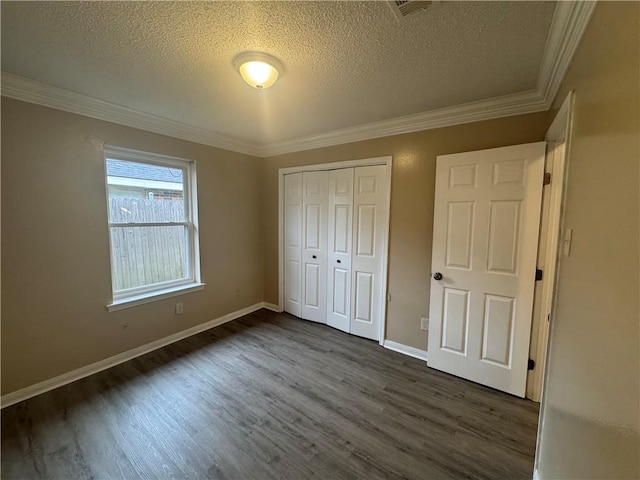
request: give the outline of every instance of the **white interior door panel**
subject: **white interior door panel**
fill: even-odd
[[[383,309],[382,304],[385,300],[385,293],[383,289],[383,264],[387,218],[387,188],[384,166],[368,166],[354,169],[353,225],[352,280],[352,308],[350,333],[375,340],[380,338],[381,317]]]
[[[301,317],[302,272],[302,173],[284,175],[284,251],[285,265],[284,288],[285,292],[284,299],[284,310],[296,316]]]
[[[302,177],[302,218],[303,222],[302,275],[302,293],[301,318],[326,324],[327,247],[328,171],[318,171],[316,172],[303,172]]]
[[[346,332],[350,331],[351,299],[351,269],[353,202],[353,184],[354,168],[334,170],[329,172],[328,217],[328,255],[327,302],[327,324]]]
[[[428,366],[516,395],[524,397],[526,381],[544,167],[545,143],[541,142],[481,151],[442,156],[437,159],[429,333]]]

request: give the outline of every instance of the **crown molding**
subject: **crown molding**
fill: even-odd
[[[595,9],[597,1],[584,1],[559,1],[556,6],[546,43],[537,83],[537,90],[545,100],[548,110],[557,96],[558,91]]]
[[[2,71],[1,83],[2,87],[1,95],[6,97],[81,115],[126,126],[186,140],[249,155],[260,156],[260,149],[258,145],[240,140],[203,129],[90,97]]]
[[[464,104],[425,112],[337,130],[276,143],[265,146],[262,153],[265,157],[330,146],[413,132],[517,115],[542,111],[548,109],[544,100],[536,91],[528,91]]]
[[[523,92],[366,124],[278,142],[263,144],[247,142],[197,127],[163,118],[7,73],[2,72],[2,95],[11,98],[190,141],[263,158],[288,153],[449,126],[549,110],[553,102],[595,8],[597,1],[558,1],[547,39],[535,90]]]
[[[456,125],[549,110],[555,98],[595,8],[597,1],[558,1],[547,39],[535,90],[444,108],[367,124],[270,144],[263,147],[262,157],[277,155],[388,136]]]

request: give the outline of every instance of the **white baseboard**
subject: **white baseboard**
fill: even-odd
[[[124,352],[58,376],[7,394],[0,397],[0,408],[4,408],[19,402],[38,395],[115,366],[175,342],[236,319],[263,308],[272,309],[270,304],[260,302],[253,305],[171,335]]]
[[[263,308],[272,311],[279,313],[283,312],[283,310],[279,305],[266,302],[263,302]]]
[[[388,349],[422,360],[426,362],[428,357],[427,351],[408,346],[406,345],[388,340],[385,340],[383,346]]]

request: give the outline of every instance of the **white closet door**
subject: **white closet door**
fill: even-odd
[[[302,173],[303,193],[303,232],[302,271],[302,293],[301,318],[326,324],[326,293],[327,271],[327,241],[328,171],[318,171],[316,172],[306,172]]]
[[[350,333],[378,341],[381,322],[382,303],[384,299],[383,284],[383,266],[385,229],[387,212],[387,186],[385,180],[385,166],[355,167],[354,174],[354,184],[352,278],[352,308]]]
[[[284,175],[284,223],[285,227],[284,238],[285,272],[285,299],[284,310],[296,316],[301,317],[302,257],[302,173]]]
[[[327,291],[327,324],[335,328],[348,332],[350,328],[352,232],[353,184],[354,168],[329,171],[328,220],[328,268]]]

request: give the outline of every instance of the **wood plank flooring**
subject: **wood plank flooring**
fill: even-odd
[[[538,405],[427,368],[424,362],[384,349],[374,342],[290,316],[262,310],[69,385],[2,410],[2,475],[4,479],[172,478],[267,479],[276,478],[495,479],[532,478],[538,411]]]

